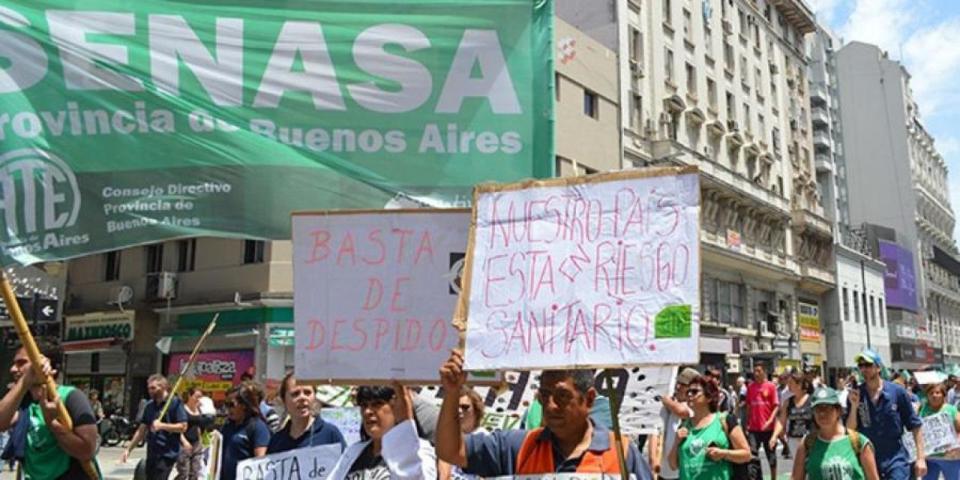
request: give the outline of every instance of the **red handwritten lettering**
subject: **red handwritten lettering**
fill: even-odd
[[[428,342],[430,350],[434,352],[438,352],[446,346],[447,332],[447,319],[439,318],[432,323],[429,335]]]
[[[374,344],[374,350],[380,351],[381,347],[381,342],[387,335],[389,331],[389,325],[387,320],[383,318],[378,318],[373,320],[377,325]]]
[[[309,264],[315,263],[326,259],[330,252],[328,244],[330,237],[330,233],[325,230],[319,230],[317,231],[313,231],[309,234],[313,237],[313,246],[310,257],[306,263]]]
[[[399,235],[399,243],[397,252],[396,263],[398,264],[402,264],[406,241],[406,237],[414,233],[412,230],[394,228],[392,231],[395,235]]]
[[[337,264],[338,266],[342,265],[342,258],[347,255],[352,265],[356,265],[356,249],[352,234],[348,232],[344,237],[340,245],[337,255]]]
[[[384,263],[386,256],[386,247],[381,238],[381,229],[374,229],[369,232],[368,237],[369,242],[374,245],[379,252],[379,256],[369,259],[364,258],[363,262],[368,265],[381,265]]]
[[[505,312],[496,310],[490,313],[486,321],[486,326],[489,330],[498,331],[503,335],[503,342],[497,343],[502,346],[501,351],[488,352],[485,345],[481,345],[480,350],[481,355],[487,358],[497,358],[508,352],[509,346],[509,336],[507,323],[509,322],[509,317]],[[490,342],[491,345],[496,342]]]
[[[343,346],[338,343],[338,339],[340,335],[340,329],[341,325],[345,324],[347,320],[341,319],[336,319],[334,323],[333,331],[331,337],[331,351],[346,350],[348,349],[344,346]]]
[[[395,312],[402,312],[406,311],[406,307],[398,304],[398,300],[402,297],[401,288],[401,284],[411,281],[411,277],[400,277],[395,279],[394,290],[391,299],[390,311]]]
[[[431,237],[429,231],[424,231],[421,236],[420,244],[415,254],[415,257],[413,262],[415,266],[419,263],[422,254],[429,252],[428,258],[432,264],[434,261],[434,254]]]
[[[364,323],[364,319],[358,318],[353,320],[353,329],[359,339],[356,346],[349,349],[352,351],[362,351],[366,349],[368,337],[366,330],[363,325]]]
[[[318,320],[312,319],[307,322],[310,329],[310,340],[307,345],[306,350],[311,351],[315,350],[323,346],[324,336],[324,325]]]
[[[377,278],[368,278],[368,285],[367,294],[362,309],[365,310],[371,310],[377,308],[381,303],[383,295],[383,288],[382,281]]]
[[[416,350],[420,341],[421,331],[422,333],[422,327],[418,319],[406,319],[406,338],[404,346],[401,349],[401,351],[407,352]]]
[[[507,278],[504,276],[492,276],[495,269],[493,266],[494,261],[508,258],[507,255],[496,255],[487,258],[484,268],[484,275],[485,275],[483,288],[484,294],[484,305],[489,308],[506,306],[510,304],[510,302],[494,305],[491,301],[492,296],[490,287],[494,284],[501,282]],[[497,294],[503,293],[498,290]]]

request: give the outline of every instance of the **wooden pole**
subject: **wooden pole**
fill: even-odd
[[[613,385],[613,380],[609,376],[606,380],[608,389],[611,393],[610,404],[611,402],[611,416],[615,440],[615,447],[617,451],[617,456],[622,480],[629,480],[630,478],[626,463],[624,451],[624,447],[619,419],[619,411],[621,406],[622,398],[618,398],[617,390]]]
[[[5,272],[0,269],[0,292],[6,305],[19,339],[23,346],[34,370],[35,376],[46,389],[48,400],[52,400],[56,397],[57,386],[54,380],[43,372],[42,358],[34,338],[30,331]],[[73,430],[73,422],[63,402],[64,398],[58,404],[58,421],[69,430]],[[84,471],[92,480],[98,480],[100,476],[92,460],[81,463]]]
[[[214,315],[213,319],[208,326],[206,330],[197,342],[186,364],[182,367],[178,378],[167,398],[163,407],[157,418],[162,421],[162,419],[168,410],[177,391],[182,382],[185,375],[192,367],[195,362],[197,356],[202,345],[215,328],[220,313],[219,312]]]

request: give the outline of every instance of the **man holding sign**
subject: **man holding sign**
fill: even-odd
[[[620,474],[620,468],[613,433],[589,420],[589,413],[597,394],[594,388],[594,374],[588,370],[546,370],[542,373],[538,395],[544,411],[543,419],[546,427],[529,431],[518,430],[462,435],[458,419],[459,393],[466,380],[461,352],[455,349],[440,370],[444,397],[437,429],[437,452],[440,459],[461,468],[466,473],[486,477],[529,474],[568,473]],[[623,438],[627,468],[631,475],[641,480],[653,478],[648,467],[634,444]]]

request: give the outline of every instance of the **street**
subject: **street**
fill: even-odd
[[[117,447],[102,447],[99,452],[97,458],[104,476],[104,480],[129,480],[133,478],[136,465],[145,454],[145,447],[135,449],[132,453],[128,462],[124,464],[118,463],[124,448],[117,445]]]

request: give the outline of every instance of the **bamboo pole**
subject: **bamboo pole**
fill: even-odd
[[[163,417],[167,412],[182,382],[185,375],[192,367],[195,362],[197,356],[202,345],[215,328],[220,313],[219,312],[214,315],[213,319],[208,326],[206,330],[197,342],[186,364],[182,367],[178,378],[167,398],[163,407],[157,418],[162,421]]]
[[[5,272],[0,269],[0,290],[18,336],[29,358],[36,377],[46,389],[48,400],[52,400],[56,397],[57,387],[55,380],[44,373],[41,356],[35,340],[30,331]],[[73,430],[73,422],[62,400],[57,403],[58,411],[58,421],[69,430]],[[81,462],[84,471],[91,480],[98,480],[100,476],[92,460]]]
[[[617,390],[613,384],[612,378],[608,377],[606,380],[611,396],[610,400],[611,406],[611,415],[613,430],[615,438],[615,447],[617,451],[617,456],[622,480],[629,480],[630,478],[626,463],[623,440],[619,420],[619,416],[622,400],[617,393]]]

